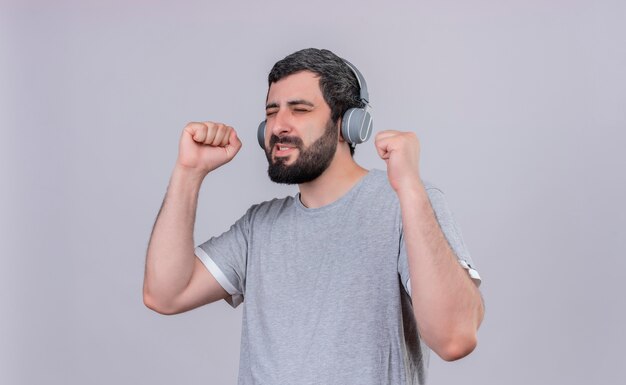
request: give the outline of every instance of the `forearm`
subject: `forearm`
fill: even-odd
[[[476,332],[482,319],[482,300],[476,286],[458,261],[439,226],[425,189],[421,183],[398,193],[401,206],[404,237],[407,253],[411,283],[412,302],[420,334],[427,344],[441,356],[448,359],[457,359],[469,353],[475,346]]]
[[[182,292],[190,280],[194,265],[194,255],[193,232],[199,192],[204,176],[178,165],[173,171],[167,191],[152,232],[147,252],[144,282],[144,301],[151,302],[155,304],[166,304],[172,301],[174,297]]]

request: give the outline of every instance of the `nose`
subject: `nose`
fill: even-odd
[[[279,137],[286,135],[292,130],[291,122],[289,118],[289,113],[288,109],[280,109],[274,114],[273,119],[269,119],[268,124],[270,127],[270,132],[275,135]]]

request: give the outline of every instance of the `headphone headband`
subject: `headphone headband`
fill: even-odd
[[[369,96],[365,79],[358,69],[348,61],[344,59],[342,59],[346,65],[350,68],[355,75],[360,89],[360,99],[365,102],[366,105],[369,104]]]

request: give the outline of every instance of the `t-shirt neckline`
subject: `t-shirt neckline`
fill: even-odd
[[[319,213],[334,209],[334,208],[342,206],[353,196],[360,190],[366,179],[368,179],[373,174],[375,170],[370,170],[353,185],[350,190],[336,200],[326,205],[316,208],[308,208],[301,202],[300,197],[300,192],[296,193],[294,197],[296,203],[296,207],[300,210],[307,213]]]

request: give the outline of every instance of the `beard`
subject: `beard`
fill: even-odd
[[[336,151],[338,138],[338,131],[330,118],[326,125],[323,135],[309,146],[305,148],[300,138],[296,137],[279,137],[273,134],[270,138],[269,148],[265,150],[268,161],[268,176],[273,182],[285,184],[298,184],[310,182],[318,177],[327,169],[331,162]],[[291,166],[286,164],[288,157],[278,157],[272,161],[272,151],[277,143],[290,144],[295,146],[298,150],[298,157]]]

